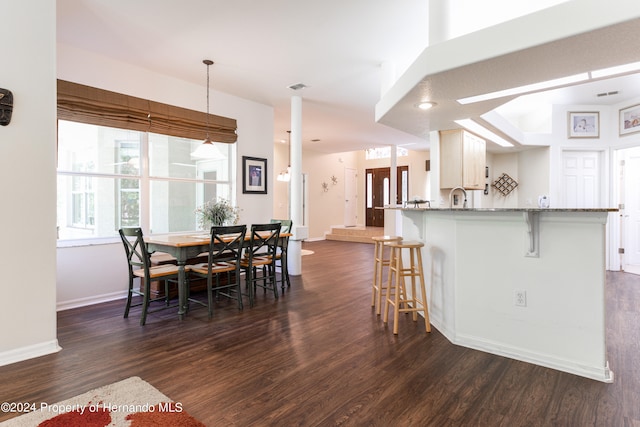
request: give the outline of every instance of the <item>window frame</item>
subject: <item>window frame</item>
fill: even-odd
[[[140,132],[140,162],[138,175],[97,172],[86,172],[63,170],[58,169],[56,176],[76,177],[89,179],[102,178],[117,180],[128,179],[139,179],[138,191],[139,195],[139,213],[140,217],[139,224],[145,234],[149,234],[151,225],[151,187],[153,182],[177,182],[207,185],[228,185],[232,201],[235,205],[236,190],[236,168],[237,146],[233,144],[225,144],[229,147],[227,159],[228,179],[207,179],[205,174],[200,178],[195,178],[151,176],[149,159],[150,153],[149,132]],[[96,236],[84,238],[57,239],[57,247],[65,247],[86,246],[100,244],[108,244],[119,242],[117,234],[113,236]],[[177,234],[198,230],[194,230],[174,232],[168,234]],[[88,124],[95,127],[100,125]],[[118,194],[123,189],[119,188]],[[98,190],[94,189],[93,194]]]

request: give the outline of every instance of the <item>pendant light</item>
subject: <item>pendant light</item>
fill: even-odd
[[[209,101],[210,97],[209,92],[209,67],[215,63],[210,60],[206,59],[202,61],[207,67],[207,103],[206,126],[206,137],[202,144],[194,151],[191,154],[192,157],[198,159],[223,159],[224,157],[211,141],[209,134],[209,121],[210,117],[209,112]]]
[[[290,181],[290,171],[291,167],[290,162],[290,141],[291,131],[287,131],[288,135],[288,139],[289,141],[287,146],[288,158],[288,164],[287,169],[283,171],[278,175],[277,180],[279,181],[286,182]]]

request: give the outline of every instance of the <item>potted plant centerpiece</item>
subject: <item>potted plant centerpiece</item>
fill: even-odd
[[[212,226],[220,226],[237,224],[239,217],[239,208],[235,206],[232,206],[229,200],[222,198],[217,198],[209,201],[197,208],[195,212],[199,215],[199,222],[203,230],[208,232]]]

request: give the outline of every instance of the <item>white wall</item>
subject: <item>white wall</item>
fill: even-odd
[[[2,329],[0,344],[0,365],[6,364],[54,352],[59,350],[56,335],[55,291],[56,246],[56,192],[55,169],[56,128],[55,43],[56,36],[55,19],[55,2],[0,0],[2,23],[0,27],[0,40],[3,40],[0,85],[12,91],[14,98],[13,118],[9,126],[0,126],[0,180],[2,184],[0,221],[3,225],[3,244],[0,250],[0,270],[4,273],[0,284],[0,322]]]
[[[416,195],[424,200],[429,200],[430,192],[429,184],[430,172],[426,172],[426,160],[430,159],[430,151],[415,151],[409,150],[408,156],[397,156],[397,167],[404,166],[408,166],[409,170],[409,198],[414,199]],[[390,166],[390,159],[384,159],[366,160],[364,150],[360,154],[360,159],[363,175],[362,174],[363,192],[364,190],[364,170],[371,168],[386,168]],[[364,213],[364,200],[362,201],[363,215]]]
[[[537,242],[538,256],[527,256],[530,242],[522,212],[506,211],[484,212],[467,210],[451,211],[408,211],[403,212],[403,234],[407,239],[424,241],[423,257],[425,274],[428,284],[430,319],[433,325],[453,343],[608,382],[612,380],[606,358],[604,294],[605,279],[604,244],[604,224],[607,212],[564,212],[544,211],[538,215]],[[526,292],[526,306],[514,305],[515,290]]]
[[[365,169],[389,167],[390,159],[366,160],[364,151],[329,154],[308,150],[303,151],[303,165],[302,172],[307,174],[308,179],[309,215],[309,240],[324,239],[325,234],[330,232],[332,226],[338,226],[344,224],[344,172],[346,168],[356,169],[357,173],[357,225],[365,226]],[[403,157],[398,157],[397,166],[409,166],[409,196],[429,197],[429,173],[425,171],[425,161],[430,158],[430,153],[426,151],[409,151],[409,156]],[[277,218],[288,218],[288,187],[286,183],[275,181],[273,214]],[[287,167],[287,144],[276,144],[274,152],[275,176]],[[322,185],[323,181],[329,185],[328,191],[324,191]],[[331,179],[332,175],[338,179],[338,183],[334,186]]]
[[[538,207],[538,196],[548,195],[549,191],[550,172],[550,149],[546,147],[532,149],[518,153],[518,172],[519,182],[518,191],[519,207]]]
[[[210,113],[237,119],[238,129],[236,173],[237,185],[236,192],[237,204],[240,208],[240,222],[248,224],[266,222],[273,217],[272,212],[274,189],[273,146],[273,108],[216,91],[211,88]],[[57,78],[200,111],[206,111],[206,87],[179,80],[88,52],[58,44],[58,57]],[[114,239],[111,244],[58,248],[57,279],[57,302],[59,310],[122,297],[126,294],[127,278],[126,266],[122,244]],[[248,156],[266,158],[268,163],[267,195],[241,194],[242,156]],[[48,178],[52,184],[55,210],[55,180]],[[205,67],[199,62],[187,66],[200,67],[205,73]],[[55,212],[51,229],[55,231]],[[100,271],[104,274],[96,275],[94,271]]]
[[[345,168],[350,168],[358,170],[358,183],[361,179],[361,175],[358,169],[357,152],[351,152],[328,154],[307,150],[303,151],[302,172],[307,174],[308,192],[309,239],[324,238],[325,233],[330,231],[331,227],[344,224],[345,177]],[[361,224],[365,221],[358,208],[357,224]],[[321,183],[328,183],[328,191],[324,191]],[[332,183],[332,176],[337,177],[337,185]],[[359,205],[362,193],[358,189]]]

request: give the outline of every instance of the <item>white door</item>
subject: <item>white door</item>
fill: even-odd
[[[601,156],[600,152],[594,151],[565,151],[563,154],[563,173],[562,194],[564,207],[569,208],[593,208],[602,207],[601,200]]]
[[[623,263],[622,268],[625,272],[636,274],[640,274],[640,188],[637,184],[640,180],[640,147],[625,150],[624,163],[622,179],[624,183],[621,203],[625,206],[622,226],[623,232],[623,241],[621,245],[624,249]]]
[[[356,226],[357,220],[357,182],[356,171],[355,169],[345,168],[345,174],[344,178],[345,186],[345,190],[344,225],[348,227]]]

